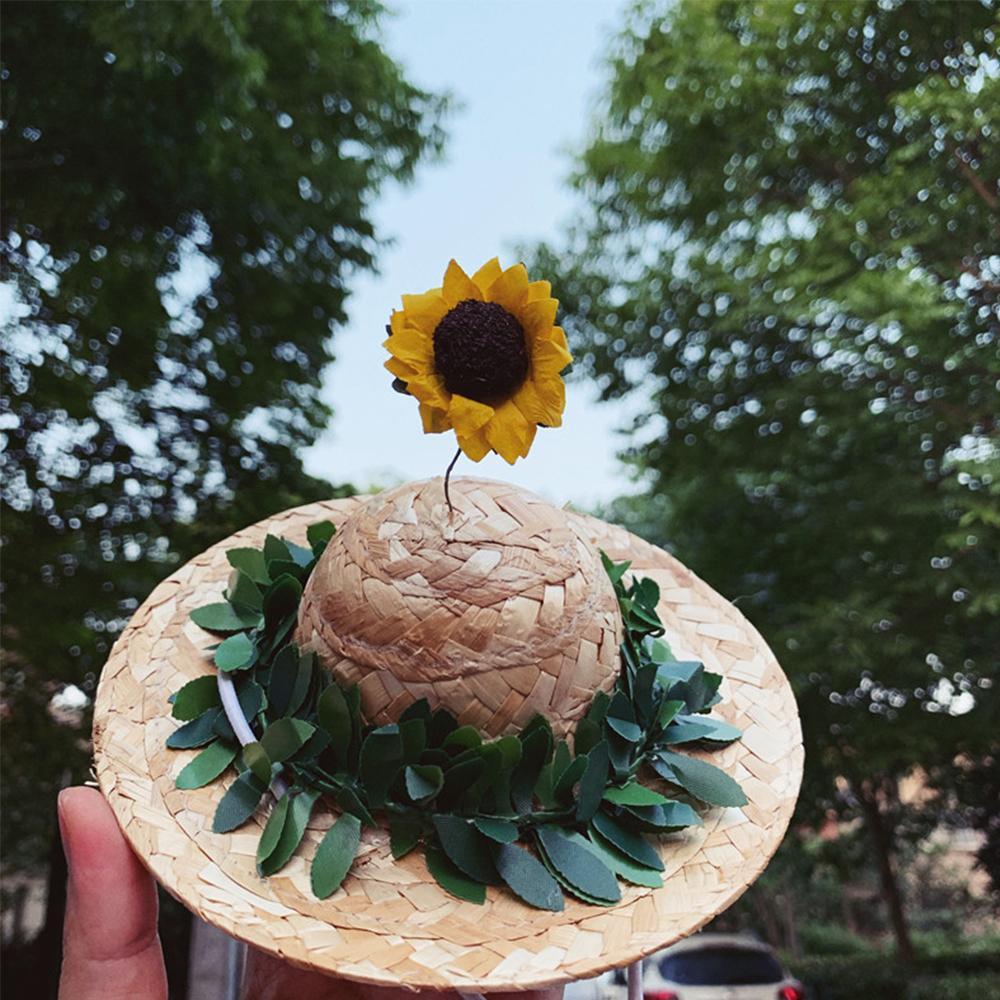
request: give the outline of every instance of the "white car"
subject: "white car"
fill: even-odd
[[[790,976],[770,947],[748,936],[702,933],[685,939],[643,961],[643,1000],[805,1000],[806,994],[801,983]],[[593,980],[571,984],[566,988],[566,1000],[627,1000],[625,970],[617,970]]]

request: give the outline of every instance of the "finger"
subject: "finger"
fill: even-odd
[[[287,1000],[288,996],[300,1000],[458,1000],[459,992],[422,991],[415,993],[404,988],[373,986],[299,969],[256,949],[249,949],[243,991],[243,1000]],[[550,989],[511,993],[490,993],[486,1000],[562,1000],[562,986]]]
[[[58,798],[59,821],[69,872],[59,1000],[165,1000],[167,994],[166,974],[157,931],[157,900],[154,882],[135,856],[122,835],[110,806],[95,788],[66,788]]]

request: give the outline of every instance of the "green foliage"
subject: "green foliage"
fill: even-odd
[[[948,954],[942,954],[931,959],[921,957],[909,964],[899,963],[884,955],[878,954],[799,959],[789,962],[792,974],[802,980],[810,997],[816,1000],[856,1000],[860,997],[870,1000],[926,1000],[933,998],[985,1000],[994,996],[1000,983],[1000,952],[969,954],[954,949]],[[968,992],[975,987],[976,993]]]
[[[3,817],[7,864],[35,864],[45,858],[54,812],[36,806],[64,780],[84,780],[87,766],[81,731],[51,723],[47,702],[64,683],[75,683],[90,693],[110,645],[140,601],[164,575],[220,537],[263,516],[335,492],[329,484],[304,474],[299,456],[331,416],[318,391],[332,332],[344,320],[347,286],[355,273],[372,267],[381,242],[371,223],[371,204],[386,178],[407,179],[421,157],[440,148],[442,100],[413,87],[379,44],[377,3],[109,2],[5,5],[3,69],[6,126],[2,154],[5,212],[0,241],[3,280],[17,289],[4,334],[4,691]]]
[[[537,249],[535,267],[554,276],[579,369],[596,379],[606,397],[634,395],[638,404],[629,458],[648,493],[616,502],[609,517],[672,549],[758,624],[793,681],[804,723],[806,775],[798,818],[819,824],[830,808],[854,817],[864,796],[883,814],[879,851],[893,851],[902,816],[895,783],[918,764],[933,775],[983,757],[999,732],[1000,560],[997,319],[1000,140],[989,110],[1000,104],[996,4],[717,2],[636,4],[610,60],[610,79],[594,138],[581,155],[575,182],[586,207],[564,245]]]
[[[258,581],[250,595],[237,578],[227,590],[227,606],[259,605],[264,614],[215,648],[214,663],[233,685],[256,739],[237,754],[236,736],[220,712],[212,675],[189,682],[172,698],[174,717],[190,720],[166,740],[174,748],[200,747],[206,730],[219,737],[181,771],[177,787],[201,788],[235,762],[239,774],[220,802],[212,829],[230,831],[251,817],[273,777],[279,774],[292,785],[272,810],[258,846],[259,872],[272,875],[294,855],[320,792],[329,794],[357,824],[374,825],[373,812],[385,813],[393,857],[402,857],[422,842],[430,873],[448,892],[468,901],[483,901],[485,885],[504,884],[529,904],[552,910],[563,909],[562,889],[594,905],[610,905],[622,898],[617,877],[639,885],[660,886],[663,863],[647,837],[702,823],[694,808],[641,783],[640,776],[655,773],[692,801],[737,807],[747,801],[736,782],[717,767],[667,748],[686,742],[708,748],[740,734],[706,715],[718,701],[719,676],[706,672],[701,663],[674,661],[660,637],[664,631],[656,612],[659,590],[649,578],[624,582],[628,565],[603,558],[625,620],[620,673],[612,696],[598,692],[572,743],[554,739],[549,721],[536,715],[520,733],[487,742],[473,726],[461,726],[444,708],[433,712],[425,698],[410,705],[395,723],[372,728],[362,723],[358,687],[344,689],[288,640],[305,582],[335,530],[331,523],[309,530],[309,550],[270,535],[259,553],[241,548],[235,564],[253,567]],[[348,848],[357,842],[356,824],[340,822],[328,834],[313,860],[313,890],[323,899],[338,888],[349,867]],[[226,617],[214,604],[192,612],[192,619],[210,623]],[[535,845],[539,857],[512,845],[520,838]],[[294,562],[294,577],[284,570]]]

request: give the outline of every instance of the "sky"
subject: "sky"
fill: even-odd
[[[602,58],[625,5],[614,0],[513,0],[469,3],[464,0],[412,0],[398,4],[384,25],[385,46],[413,82],[427,90],[451,92],[458,106],[446,123],[449,136],[443,162],[421,165],[411,186],[390,185],[374,204],[376,232],[395,241],[379,257],[380,274],[357,277],[348,307],[350,321],[334,335],[335,362],[327,370],[323,394],[336,411],[328,429],[304,455],[307,471],[335,482],[349,481],[361,489],[442,474],[456,448],[453,434],[423,435],[414,399],[392,392],[384,368],[384,327],[401,294],[422,292],[439,284],[452,256],[470,273],[494,255],[506,265],[516,262],[514,246],[542,239],[559,242],[560,231],[580,206],[565,184],[572,167],[571,152],[584,144],[604,77]],[[462,457],[454,474],[481,475],[517,483],[554,501],[587,507],[629,491],[628,477],[615,455],[625,442],[615,430],[628,419],[628,404],[596,404],[592,388],[582,381],[569,381],[563,428],[540,430],[530,454],[512,467],[493,454],[477,464]]]

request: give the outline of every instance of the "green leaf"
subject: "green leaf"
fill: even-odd
[[[192,611],[190,617],[195,624],[208,631],[217,632],[234,632],[255,627],[260,624],[262,618],[259,614],[235,609],[227,602],[206,605]]]
[[[478,730],[474,726],[466,725],[453,730],[446,737],[443,742],[443,746],[448,747],[459,747],[465,749],[470,749],[480,746],[482,742],[482,738]]]
[[[339,888],[347,874],[356,855],[360,840],[361,824],[357,817],[345,812],[328,830],[316,851],[311,868],[311,884],[314,895],[320,899],[328,898]]]
[[[370,805],[377,808],[381,806],[402,765],[402,743],[397,724],[393,724],[373,730],[365,739],[360,749],[359,776],[367,794]]]
[[[307,540],[313,551],[314,556],[318,556],[335,534],[337,529],[331,521],[326,521],[310,525],[307,529]]]
[[[330,739],[324,730],[318,728],[314,728],[314,732],[306,741],[296,755],[296,763],[304,763],[313,761],[323,753],[329,745]]]
[[[674,745],[706,739],[710,733],[714,732],[713,726],[704,724],[700,718],[687,716],[683,716],[675,719],[671,725],[665,729],[658,741],[658,745]]]
[[[577,756],[563,772],[555,783],[553,791],[554,798],[558,801],[563,801],[570,797],[573,787],[582,777],[587,767],[587,758]]]
[[[343,810],[357,817],[361,823],[367,826],[376,826],[375,822],[367,808],[352,788],[343,786],[337,794],[337,800]]]
[[[236,680],[237,692],[237,697],[245,718],[251,723],[263,708],[265,696],[263,688],[249,676],[245,675]]]
[[[574,736],[574,751],[578,756],[588,754],[602,739],[602,729],[600,725],[589,718],[584,717],[577,724]]]
[[[242,572],[255,583],[267,586],[271,581],[267,573],[265,558],[262,551],[251,548],[236,548],[226,551],[227,559],[232,567]]]
[[[615,778],[621,780],[630,773],[633,755],[637,748],[635,744],[624,740],[613,731],[609,731],[607,737],[609,759],[613,769]]]
[[[566,837],[558,827],[547,825],[536,827],[536,835],[546,858],[571,891],[579,890],[585,897],[611,903],[620,901],[621,891],[613,872],[591,852]]]
[[[393,859],[400,859],[412,851],[420,841],[422,834],[421,826],[418,822],[401,819],[391,818],[389,822],[390,828],[390,846]]]
[[[657,721],[661,727],[666,728],[684,707],[684,702],[681,700],[665,700],[660,707]]]
[[[606,722],[609,727],[622,738],[630,743],[637,743],[643,738],[643,731],[636,723],[633,707],[623,692],[618,691],[614,696],[609,707]]]
[[[257,648],[246,633],[236,633],[223,641],[215,651],[214,661],[220,671],[227,672],[248,668],[253,665],[257,657]]]
[[[653,579],[646,577],[641,578],[637,578],[635,582],[635,590],[636,596],[643,607],[654,612],[660,600],[660,589],[657,583]]]
[[[283,561],[291,561],[291,556],[284,540],[268,533],[265,539],[263,550],[263,556],[268,563],[274,560]]]
[[[428,870],[441,887],[453,896],[472,903],[481,904],[485,902],[485,885],[467,877],[449,861],[447,857],[439,847],[429,844],[424,846]]]
[[[619,583],[632,564],[629,560],[620,563],[616,563],[611,560],[603,550],[600,552],[602,563],[607,574],[613,585]]]
[[[249,770],[241,774],[230,786],[218,805],[213,822],[213,832],[225,833],[237,828],[247,821],[254,812],[266,790],[266,786],[262,783]]]
[[[504,883],[523,901],[537,908],[558,912],[564,909],[563,895],[559,884],[548,871],[529,851],[509,843],[500,842],[493,847],[494,864]]]
[[[212,708],[186,723],[170,734],[166,741],[166,746],[171,749],[192,749],[203,745],[215,738],[214,724],[221,714],[221,708]]]
[[[283,575],[287,575],[296,579],[301,583],[305,576],[305,570],[297,563],[289,559],[287,560],[273,560],[268,562],[267,567],[272,579],[276,580]]]
[[[176,693],[172,708],[172,714],[174,718],[182,721],[195,719],[211,708],[221,706],[217,681],[214,673],[204,676],[198,677],[182,686]]]
[[[352,733],[352,726],[349,708],[343,693],[338,684],[334,683],[324,690],[318,701],[318,720],[320,725],[329,736],[337,767],[342,770],[349,769],[348,754]]]
[[[445,781],[444,786],[438,796],[437,804],[440,809],[451,809],[459,802],[482,773],[485,768],[485,761],[482,757],[476,756],[453,765],[445,773]]]
[[[581,779],[577,795],[576,814],[577,821],[583,823],[588,822],[599,807],[608,779],[609,760],[607,742],[601,741],[591,750],[586,759],[586,768]]]
[[[432,715],[427,698],[420,698],[405,709],[401,714],[399,720],[400,724],[415,719],[420,719],[426,724],[430,723]]]
[[[414,764],[418,762],[426,747],[427,740],[426,729],[426,722],[418,718],[412,718],[399,722],[399,728],[402,747],[402,759],[405,764]]]
[[[727,743],[735,741],[742,736],[741,730],[721,720],[702,715],[696,716],[682,716],[677,719],[675,725],[683,728],[682,732],[688,734],[688,738]],[[690,734],[694,732],[696,726],[700,734],[691,738]],[[670,735],[675,727],[671,727],[666,735]],[[682,742],[682,740],[674,739],[670,742]]]
[[[301,583],[293,576],[285,574],[279,576],[269,588],[264,597],[264,611],[265,625],[268,630],[274,629],[278,624],[296,613],[302,593]]]
[[[686,827],[702,825],[702,821],[696,812],[688,804],[669,800],[662,804],[642,806],[624,806],[620,817],[623,823],[637,827],[642,830],[657,833],[672,832]]]
[[[604,722],[611,702],[610,696],[605,692],[599,690],[595,695],[587,711],[586,718],[599,725]]]
[[[273,659],[267,689],[270,714],[276,718],[291,714],[289,707],[299,668],[299,659],[296,648],[293,644],[288,644],[280,649]]]
[[[414,802],[424,802],[434,797],[442,789],[444,782],[444,776],[441,768],[433,765],[410,765],[405,768],[405,781],[407,793]]]
[[[645,787],[634,780],[623,786],[608,788],[604,794],[604,800],[620,805],[648,806],[662,804],[670,801],[664,796],[652,789]]]
[[[261,864],[276,848],[288,816],[289,806],[291,799],[290,794],[286,794],[275,802],[258,842],[256,861],[258,872],[262,875]]]
[[[451,862],[461,871],[475,881],[488,884],[496,881],[497,875],[490,852],[489,841],[465,819],[450,815],[436,815],[431,819],[442,848]]]
[[[188,790],[203,787],[221,775],[235,759],[237,750],[220,742],[215,742],[204,749],[179,772],[176,781],[176,788]]]
[[[313,653],[310,652],[300,655],[294,683],[286,711],[288,715],[293,715],[300,710],[306,699],[315,673],[315,657]]]
[[[263,745],[259,742],[251,742],[242,748],[242,757],[244,762],[261,783],[267,785],[271,783],[271,761]]]
[[[263,605],[263,596],[259,588],[248,576],[237,569],[232,575],[227,596],[229,601],[240,613],[247,612],[260,615]]]
[[[660,664],[674,659],[673,655],[668,643],[661,639],[652,639],[649,644],[649,656],[653,663]]]
[[[515,809],[522,813],[530,811],[532,802],[534,789],[542,769],[547,762],[552,748],[552,734],[547,725],[534,728],[525,738],[522,732],[522,757],[512,775],[510,786]]]
[[[634,681],[633,700],[637,718],[642,726],[648,725],[653,711],[653,692],[658,670],[654,664],[650,663],[642,665],[636,672]]]
[[[654,769],[664,779],[678,785],[694,797],[709,804],[728,807],[745,805],[748,801],[745,794],[736,781],[724,771],[704,761],[669,751],[660,751],[651,762]]]
[[[457,728],[457,720],[446,709],[437,709],[432,715],[428,727],[428,747],[438,747],[442,745],[447,735]]]
[[[591,828],[610,842],[627,856],[642,865],[660,871],[664,871],[664,866],[657,851],[641,834],[625,829],[604,811],[598,811],[591,821]]]
[[[607,867],[620,877],[633,884],[653,888],[661,888],[663,884],[662,878],[656,870],[640,864],[617,849],[613,844],[599,834],[595,828],[590,828],[590,844]]]
[[[273,722],[265,729],[260,741],[271,762],[282,762],[293,756],[315,732],[315,726],[302,720],[285,717]]]
[[[479,831],[492,840],[504,844],[512,843],[518,839],[519,833],[517,825],[507,820],[488,817],[478,817],[473,820],[473,824]]]
[[[302,840],[315,803],[319,796],[319,792],[310,790],[296,793],[289,792],[283,798],[292,798],[287,810],[287,815],[276,844],[270,854],[262,858],[258,851],[258,867],[262,875],[267,876],[279,870],[289,861]]]

